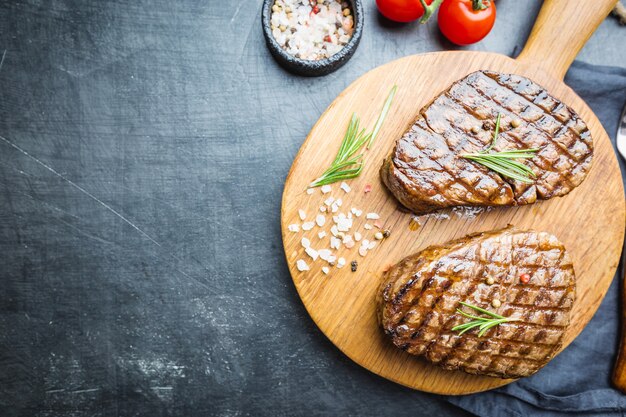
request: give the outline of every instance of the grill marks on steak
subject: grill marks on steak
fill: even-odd
[[[401,261],[387,272],[379,296],[379,319],[384,330],[396,346],[414,355],[422,356],[429,361],[446,369],[460,369],[466,372],[506,378],[516,378],[531,375],[547,363],[560,348],[563,335],[569,323],[570,312],[575,296],[575,279],[572,261],[561,243],[553,236],[544,232],[524,232],[508,227],[507,229],[470,236],[439,246],[430,247]],[[471,314],[482,314],[461,305],[461,300],[508,317],[519,317],[520,321],[501,324],[491,329],[481,337],[477,337],[478,329],[473,329],[462,335],[451,330],[454,326],[471,321],[456,312],[457,307]],[[526,272],[532,277],[530,283],[523,285],[518,277]],[[492,299],[499,299],[503,304],[495,310],[491,305]],[[494,285],[485,284],[486,277],[494,277]]]
[[[393,151],[386,159],[381,169],[382,180],[401,203],[418,214],[423,214],[447,207],[463,205],[477,206],[521,205],[534,203],[538,199],[546,199],[567,194],[582,182],[591,166],[593,151],[592,138],[585,124],[574,111],[550,95],[541,87],[524,77],[487,71],[475,72],[456,82],[420,111],[418,119],[396,144]],[[475,162],[462,158],[461,154],[478,152],[486,148],[492,141],[495,119],[502,113],[501,128],[494,150],[541,148],[534,158],[524,161],[537,176],[532,185],[502,177],[497,173]],[[513,119],[519,119],[522,124],[516,128],[509,127]],[[477,134],[471,131],[474,126],[482,127]]]

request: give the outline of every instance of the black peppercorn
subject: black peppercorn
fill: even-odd
[[[357,271],[358,264],[356,260],[353,260],[351,263],[351,271],[353,272]]]

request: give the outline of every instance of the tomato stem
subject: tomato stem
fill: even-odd
[[[490,4],[489,0],[472,0],[472,4],[473,8],[474,11],[478,11],[483,10],[488,8]]]
[[[424,13],[420,19],[420,23],[423,24],[427,22],[432,15],[437,9],[443,1],[444,0],[434,0],[430,5],[426,4],[426,0],[420,0],[420,2],[424,10]]]

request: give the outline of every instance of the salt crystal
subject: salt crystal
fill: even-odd
[[[330,207],[333,203],[334,202],[334,198],[331,196],[327,198],[324,202],[325,205]]]
[[[335,203],[339,208],[342,204],[342,200],[343,199],[339,198],[335,201]]]
[[[319,207],[320,212],[326,212],[326,207],[324,206],[320,206],[320,209]]]
[[[354,240],[358,242],[359,241],[361,240],[362,236],[359,232],[355,232],[354,236]]]
[[[326,236],[326,232],[324,231],[322,231],[318,233],[318,237],[321,239],[325,237]]]
[[[353,222],[352,219],[349,219],[344,216],[345,217],[340,217],[337,222],[337,227],[338,231],[342,232],[346,232],[349,231],[352,226]]]
[[[324,226],[326,220],[324,216],[320,214],[316,216],[316,224],[320,227]]]
[[[340,186],[340,187],[345,193],[349,193],[351,190],[350,186],[345,182],[342,182]]]
[[[373,229],[371,228],[373,227],[369,224],[368,223],[364,224],[364,229],[369,230]]]
[[[330,240],[330,247],[335,249],[339,249],[341,242],[341,240],[335,237],[331,237]]]
[[[306,216],[305,212],[301,209],[299,211],[298,209],[299,216],[301,220],[305,220]]]
[[[336,225],[333,225],[331,228],[331,233],[335,236],[339,233],[338,229]]]
[[[365,257],[367,253],[367,247],[363,246],[361,246],[358,251],[360,256]]]
[[[330,273],[329,272],[329,268],[325,266],[321,268],[323,273],[326,274]]]
[[[332,255],[330,257],[329,255],[327,262],[330,264],[334,264],[334,263],[336,260],[336,256]]]
[[[297,264],[297,269],[302,272],[302,271],[306,271],[310,270],[309,266],[307,264],[304,260],[301,259],[297,261],[296,266]]]
[[[303,237],[301,241],[302,246],[305,248],[311,247],[310,246],[310,240],[305,237]]]
[[[288,230],[292,232],[298,232],[300,228],[301,227],[297,224],[292,224],[288,226]]]
[[[321,187],[321,192],[324,194],[326,194],[332,191],[332,187],[329,185],[325,185]]]
[[[322,249],[318,251],[318,253],[319,257],[323,260],[328,261],[328,260],[332,254],[331,250],[327,249]]]
[[[346,248],[350,249],[354,247],[355,246],[355,242],[351,240],[351,241],[348,242],[344,244]]]
[[[315,223],[313,222],[306,222],[302,224],[302,230],[307,231],[312,229],[315,225]]]
[[[343,268],[341,267],[345,266],[346,262],[345,258],[341,257],[337,260],[337,268]]]
[[[380,217],[377,213],[371,212],[372,213],[367,213],[366,218],[370,220],[375,220],[380,218]]]
[[[306,193],[310,195],[314,193],[314,189],[313,188],[309,188],[305,191],[308,192]]]
[[[332,212],[333,213],[339,212],[338,211],[338,205],[335,203],[333,203],[331,208]]]
[[[313,261],[317,260],[318,256],[319,256],[318,252],[314,249],[310,247],[306,247],[305,251],[313,260]]]
[[[370,250],[374,248],[377,244],[378,243],[374,241],[372,241],[370,242],[369,243],[367,247],[369,251]]]

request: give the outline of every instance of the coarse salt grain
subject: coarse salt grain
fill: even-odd
[[[317,260],[318,256],[319,256],[318,252],[314,249],[310,247],[306,247],[305,251],[313,260],[313,261]]]
[[[335,249],[339,249],[341,242],[341,240],[335,237],[331,237],[330,240],[330,247]]]
[[[321,259],[325,261],[328,261],[332,254],[331,250],[327,249],[322,249],[318,251],[318,254]]]
[[[302,271],[306,271],[310,270],[309,266],[307,264],[304,260],[301,259],[297,261],[296,266],[297,264],[297,269],[302,272]]]
[[[305,248],[311,247],[310,246],[310,240],[305,237],[303,237],[301,241],[302,246]]]
[[[331,235],[332,233],[335,237],[339,232],[336,225],[333,225],[331,228]]]
[[[345,193],[349,193],[351,190],[350,186],[345,182],[342,182],[340,186],[340,187]]]
[[[321,239],[325,237],[327,235],[325,231],[322,231],[318,233],[318,237]]]
[[[369,243],[367,247],[369,251],[370,250],[374,248],[377,244],[378,243],[374,241],[372,241],[370,242]]]
[[[323,213],[327,211],[326,207],[324,206],[320,206],[319,210]]]
[[[316,224],[320,227],[324,226],[326,220],[324,216],[320,214],[316,216]]]
[[[365,246],[360,246],[358,251],[360,256],[365,257],[367,253],[367,247]]]
[[[380,217],[377,213],[371,212],[366,214],[366,219],[371,220],[375,220],[380,219]]]
[[[302,230],[307,231],[312,229],[315,225],[315,223],[313,222],[306,222],[302,224]]]
[[[325,266],[323,268],[322,266],[322,271],[324,274],[328,274],[329,272],[329,268]]]
[[[362,211],[355,208],[353,208],[351,209],[351,213],[353,213],[356,217],[360,217],[362,213]]]
[[[341,267],[345,266],[346,262],[345,258],[341,257],[337,260],[337,268],[343,268]]]
[[[342,204],[343,203],[341,198],[338,198],[335,202],[335,203],[339,208]]]
[[[305,220],[306,216],[305,212],[303,211],[305,210],[299,209],[298,212],[299,216],[301,220]]]
[[[300,230],[300,226],[297,224],[292,224],[288,226],[288,230],[292,232],[298,232]]]
[[[369,230],[373,229],[371,228],[373,227],[369,224],[368,223],[364,224],[364,229]]]
[[[362,236],[359,232],[355,232],[354,236],[354,240],[358,242],[359,241],[361,240]]]
[[[308,188],[306,191],[306,193],[310,195],[314,193],[314,189],[312,188]]]
[[[331,196],[327,198],[324,202],[325,205],[329,207],[333,204],[334,200],[335,199]]]
[[[321,192],[324,194],[326,194],[332,191],[332,187],[329,185],[325,185],[321,187]]]

